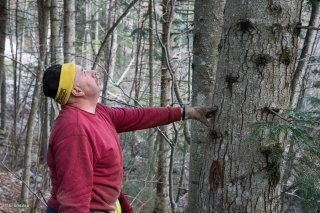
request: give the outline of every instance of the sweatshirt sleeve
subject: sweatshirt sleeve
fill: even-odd
[[[122,132],[131,131],[149,128],[168,124],[177,121],[181,119],[181,107],[153,107],[131,108],[117,108],[107,107],[109,116],[110,116],[114,126],[119,133]]]
[[[88,213],[91,197],[91,193],[93,185],[93,155],[91,147],[87,137],[79,135],[80,136],[70,136],[56,143],[53,150],[55,157],[55,164],[57,175],[57,180],[59,187],[57,190],[56,198],[60,205],[58,212],[69,213]]]

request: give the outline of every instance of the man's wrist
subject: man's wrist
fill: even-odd
[[[186,114],[186,106],[183,104],[181,107],[181,120],[185,120]]]

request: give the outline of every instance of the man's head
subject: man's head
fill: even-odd
[[[76,65],[72,63],[61,64],[56,64],[46,69],[43,78],[43,91],[46,96],[53,98],[57,102],[62,105],[66,104],[73,100],[73,101],[86,100],[91,100],[95,101],[98,99],[100,92],[100,87],[98,82],[96,78],[96,71],[88,71],[84,70],[81,66]]]

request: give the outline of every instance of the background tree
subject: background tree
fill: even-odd
[[[292,83],[293,92],[291,98],[291,109],[283,112],[283,117],[292,118],[287,120],[287,125],[283,131],[288,131],[290,136],[289,139],[289,145],[285,157],[284,173],[282,181],[283,188],[282,190],[281,211],[286,212],[295,211],[300,208],[305,212],[313,212],[320,208],[317,201],[320,194],[319,188],[315,185],[319,180],[318,166],[320,153],[316,150],[319,150],[318,146],[319,134],[318,130],[319,124],[315,119],[319,118],[318,107],[319,101],[317,97],[319,97],[319,91],[318,82],[319,77],[317,61],[319,32],[317,31],[319,24],[319,1],[304,1],[305,6],[303,12],[310,10],[312,11],[301,17],[307,21],[302,21],[300,34],[302,47],[298,62],[293,76]]]
[[[170,0],[163,0],[162,5],[162,32],[161,41],[163,45],[161,55],[161,83],[160,106],[167,106],[170,102],[170,80],[172,80],[170,76],[169,65],[167,61],[170,60],[171,46],[171,33],[172,21],[174,10],[174,1]],[[159,147],[158,146],[157,184],[156,188],[157,190],[157,194],[154,211],[156,213],[165,212],[169,212],[169,203],[168,196],[169,194],[167,181],[168,181],[169,168],[168,153],[168,145],[164,137],[159,133],[157,138]],[[160,128],[161,132],[168,135],[168,126]]]
[[[7,2],[8,1],[4,0],[0,2],[0,84],[1,90],[2,92],[0,93],[1,101],[0,105],[1,105],[0,118],[1,122],[0,125],[0,130],[1,130],[5,131],[6,127],[6,94],[5,90],[6,86],[5,75],[5,64],[4,62],[5,58],[4,53],[5,49],[6,33],[7,11]]]
[[[117,49],[118,44],[117,43],[117,33],[116,29],[108,40],[107,40],[105,48],[105,70],[106,70],[103,75],[103,82],[104,82],[102,90],[102,97],[107,97],[106,93],[107,94],[108,83],[112,78],[113,80],[113,75],[115,67],[116,57],[115,57]],[[109,0],[108,5],[108,9],[106,19],[106,25],[105,27],[106,31],[110,30],[115,21],[115,16],[117,8],[117,1],[115,1]],[[104,98],[102,100],[103,103],[106,103],[106,99]]]
[[[38,25],[39,33],[39,42],[40,50],[39,63],[37,68],[35,85],[30,113],[28,120],[28,124],[25,146],[24,162],[23,181],[21,194],[21,198],[24,203],[28,204],[28,191],[27,187],[30,183],[31,158],[32,152],[32,146],[34,138],[33,133],[35,125],[35,119],[37,111],[39,107],[39,103],[41,87],[41,82],[43,74],[45,59],[46,59],[47,43],[48,28],[49,20],[49,0],[37,0],[38,12],[38,17],[39,27]]]
[[[318,27],[319,23],[320,11],[320,6],[318,1],[314,0],[310,1],[311,8],[311,12],[310,19],[308,27],[304,41],[299,60],[293,76],[292,83],[292,88],[294,92],[292,93],[291,102],[292,107],[297,105],[302,106],[303,99],[304,95],[303,94],[305,90],[305,88],[303,87],[305,79],[307,69],[307,65],[310,60],[312,50],[312,46],[313,46],[316,34],[316,31],[311,28]]]
[[[75,1],[73,0],[64,0],[64,14],[63,18],[64,26],[63,42],[63,46],[64,62],[68,63],[70,62],[74,62],[75,60],[75,31],[76,27],[75,22]]]
[[[221,35],[223,23],[223,13],[225,1],[210,1],[196,0],[194,8],[195,12],[194,21],[194,34],[192,74],[192,100],[191,105],[213,106],[213,92],[218,61],[218,47]],[[208,134],[207,130],[204,126],[194,122],[192,122],[191,133],[190,158],[189,188],[188,203],[188,211],[192,212],[200,207],[202,203],[200,201],[202,199],[202,189],[199,184],[199,177],[203,168],[203,160],[206,159],[205,153],[208,146],[207,136]]]
[[[50,35],[50,57],[51,63],[62,63],[63,61],[62,44],[61,46],[62,40],[61,30],[60,28],[62,20],[60,18],[62,14],[61,8],[61,5],[58,0],[51,0],[50,19],[50,30],[51,28]]]

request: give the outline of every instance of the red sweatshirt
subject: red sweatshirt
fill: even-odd
[[[123,166],[121,150],[117,133],[142,129],[168,124],[181,119],[181,112],[180,107],[126,108],[117,108],[107,107],[101,104],[97,104],[95,115],[78,108],[66,105],[62,107],[59,115],[55,121],[52,130],[49,141],[48,155],[47,159],[52,183],[51,197],[48,203],[50,207],[62,212],[67,212],[88,213],[89,209],[95,209],[111,211],[115,210],[115,203],[120,193],[122,178],[122,170]]]

